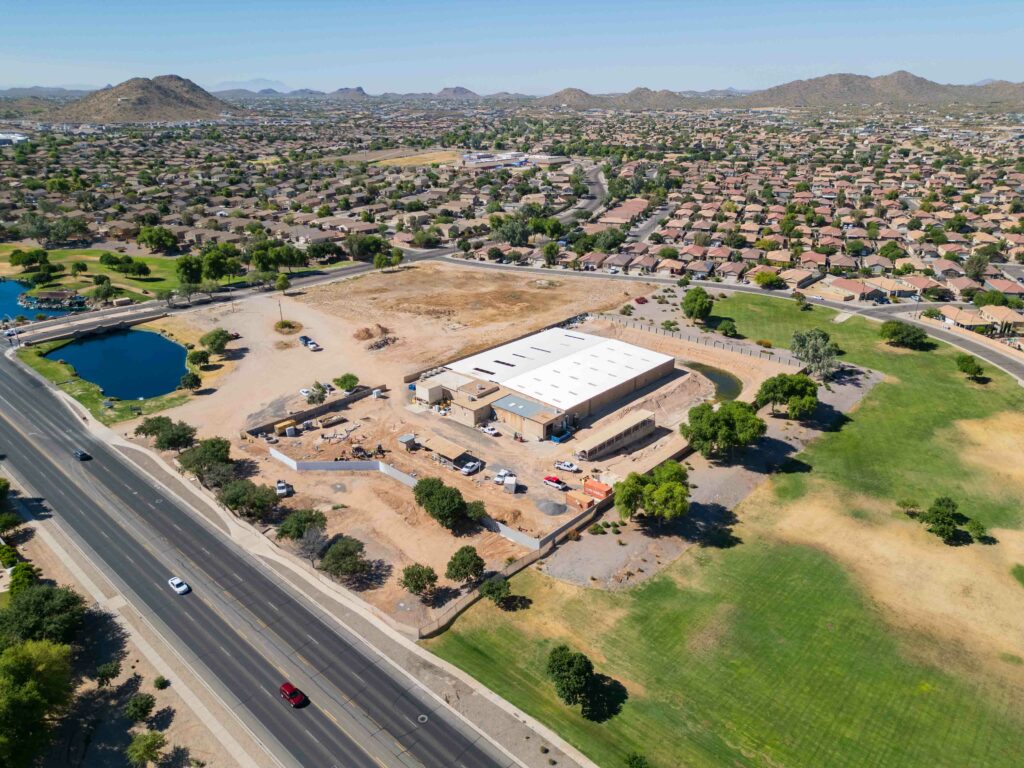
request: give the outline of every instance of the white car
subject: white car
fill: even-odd
[[[482,465],[480,461],[476,460],[468,461],[460,468],[460,472],[464,475],[471,475],[480,470]]]
[[[620,271],[618,267],[610,267],[608,271],[609,274],[619,274]]]
[[[502,468],[498,471],[493,478],[493,483],[500,485],[504,484],[505,480],[508,476],[512,474],[510,470]]]
[[[488,435],[493,436],[497,436],[500,434],[497,429],[488,425],[479,427],[480,431]]]
[[[580,471],[580,467],[571,461],[566,461],[557,461],[553,464],[555,468],[561,470],[574,473]]]
[[[5,330],[4,335],[7,337],[11,337],[16,336],[18,332],[17,329],[12,328],[10,329]]]
[[[291,486],[286,482],[282,480],[277,480],[275,486],[275,491],[278,497],[285,497],[291,495]]]
[[[321,350],[321,347],[314,341],[310,341],[307,345],[308,350],[316,352]]]
[[[307,388],[303,388],[299,390],[299,394],[304,398],[308,398],[311,393],[311,389]]]
[[[189,585],[180,578],[175,575],[168,580],[168,583],[172,590],[179,595],[186,595],[190,590]]]

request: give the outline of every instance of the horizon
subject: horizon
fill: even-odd
[[[1015,19],[1024,21],[1021,4],[1004,0],[981,0],[964,18],[961,4],[946,0],[911,0],[895,8],[878,0],[836,3],[847,10],[816,17],[821,7],[807,0],[781,0],[769,7],[747,0],[728,5],[640,0],[629,6],[570,2],[551,7],[527,0],[513,8],[490,8],[459,0],[438,7],[401,0],[378,6],[299,0],[284,7],[267,0],[246,3],[246,11],[187,0],[172,7],[148,9],[143,17],[126,0],[111,0],[100,15],[70,0],[58,0],[45,8],[22,6],[7,9],[8,43],[0,53],[1,88],[91,86],[101,88],[134,78],[176,73],[210,90],[224,90],[224,84],[265,80],[295,90],[306,88],[330,92],[345,87],[362,87],[370,94],[434,92],[459,85],[480,94],[507,92],[543,96],[571,87],[594,93],[623,93],[639,87],[677,91],[760,90],[791,81],[841,73],[877,76],[903,70],[939,83],[970,85],[987,79],[1024,81],[1024,64],[1015,52]],[[950,40],[973,54],[962,62],[946,55]],[[851,34],[851,14],[859,18],[865,37]],[[46,51],[34,44],[45,34]],[[115,51],[106,41],[119,40]]]

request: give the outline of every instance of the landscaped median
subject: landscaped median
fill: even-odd
[[[65,339],[22,347],[17,353],[17,358],[47,379],[59,389],[80,402],[99,421],[108,425],[164,410],[184,403],[191,396],[183,390],[176,390],[168,394],[141,400],[121,400],[105,396],[98,385],[80,378],[72,366],[58,359],[50,358],[46,355],[69,344],[72,340]],[[112,407],[105,407],[104,402],[110,402]]]

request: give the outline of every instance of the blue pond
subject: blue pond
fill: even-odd
[[[56,349],[47,356],[70,364],[82,379],[92,382],[100,386],[106,396],[129,400],[159,396],[174,391],[186,369],[186,349],[157,333],[138,330],[128,330],[87,337]]]
[[[58,309],[35,309],[18,306],[17,297],[28,290],[28,286],[14,280],[0,281],[0,320],[16,317],[22,315],[33,320],[37,314],[43,314],[49,317],[66,315],[68,310]]]

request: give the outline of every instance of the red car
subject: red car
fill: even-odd
[[[307,701],[307,697],[291,683],[286,681],[279,688],[280,695],[291,707],[295,708],[304,705]]]
[[[645,297],[641,296],[636,298],[635,301],[638,304],[644,304],[648,303],[648,299]]]

